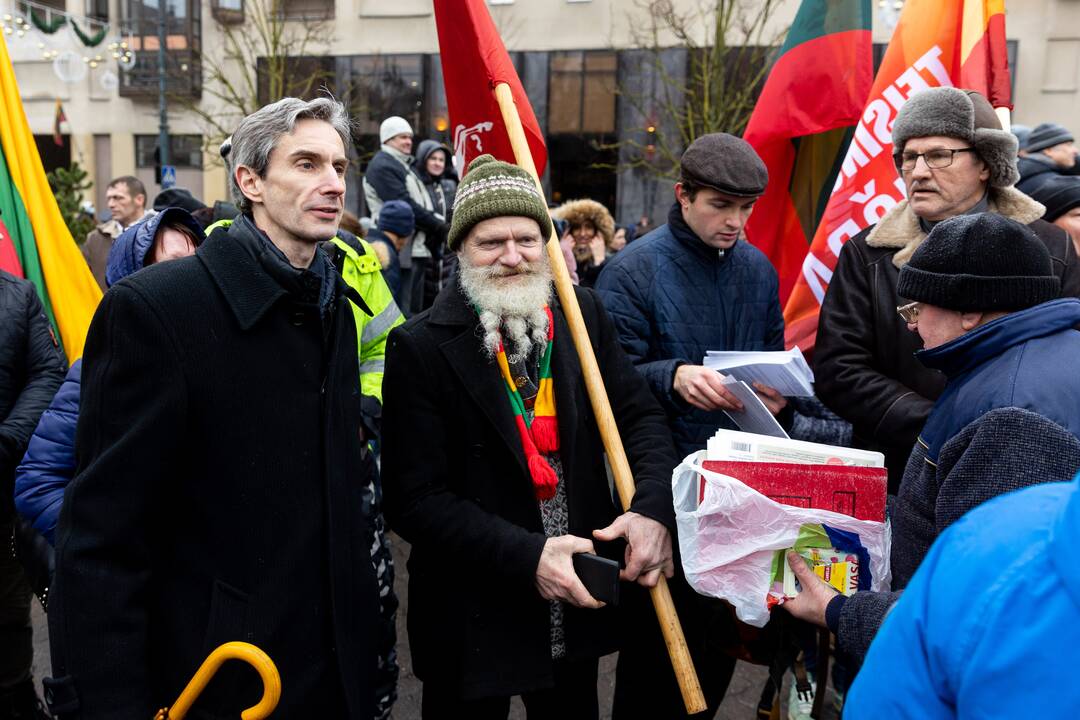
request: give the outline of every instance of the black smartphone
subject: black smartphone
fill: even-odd
[[[616,561],[588,553],[573,554],[573,564],[574,570],[591,596],[596,599],[609,605],[617,605],[619,600],[619,580],[620,564]]]

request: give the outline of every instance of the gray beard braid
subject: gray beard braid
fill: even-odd
[[[550,301],[552,290],[551,270],[545,257],[534,263],[522,263],[519,269],[528,276],[521,279],[510,289],[499,287],[494,279],[508,274],[499,266],[471,266],[463,255],[459,255],[459,284],[463,292],[479,313],[483,348],[490,358],[497,354],[501,330],[505,330],[508,343],[515,353],[527,358],[535,344],[543,345],[547,343],[548,321],[544,308]]]

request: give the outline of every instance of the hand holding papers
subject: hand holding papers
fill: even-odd
[[[748,384],[759,382],[778,391],[783,395],[789,397],[808,397],[813,395],[814,375],[797,346],[788,351],[754,352],[726,351],[708,351],[702,363],[706,367],[718,371],[730,377]]]
[[[725,414],[744,432],[781,438],[789,437],[782,427],[752,388],[744,382],[731,377],[722,377],[723,386],[742,403],[742,411],[724,409]]]

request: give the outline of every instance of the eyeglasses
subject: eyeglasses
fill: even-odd
[[[916,301],[901,306],[897,306],[896,311],[906,323],[914,324],[918,322],[918,318],[920,310],[920,303]]]
[[[949,167],[954,161],[956,152],[974,152],[974,148],[956,148],[955,149],[941,148],[932,149],[923,153],[903,152],[894,155],[894,162],[899,171],[913,171],[919,158],[923,158],[928,168],[933,169],[941,169]]]

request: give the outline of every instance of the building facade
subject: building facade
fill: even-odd
[[[649,3],[642,0],[488,0],[491,11],[548,140],[549,164],[543,180],[553,203],[587,195],[608,205],[620,223],[637,222],[644,216],[659,224],[671,202],[671,183],[649,167],[649,130],[675,135],[661,101],[684,83],[691,52],[669,33],[660,33],[661,54],[649,49]],[[431,0],[167,0],[166,43],[169,78],[170,163],[177,167],[177,183],[208,202],[227,198],[226,173],[205,140],[213,134],[205,118],[187,108],[196,107],[213,117],[222,103],[208,83],[210,66],[229,72],[226,31],[256,37],[256,7],[272,7],[287,29],[318,22],[321,30],[288,70],[298,76],[319,78],[310,92],[325,88],[348,104],[358,128],[347,206],[363,215],[359,178],[368,159],[378,146],[378,125],[386,115],[402,115],[412,123],[418,137],[451,141]],[[7,35],[26,111],[47,168],[78,161],[95,181],[90,197],[101,215],[107,179],[128,173],[142,178],[153,197],[157,190],[154,170],[158,128],[158,0],[1,0],[19,17],[33,11],[39,21],[23,36]],[[1080,113],[1080,4],[1074,0],[1011,0],[1006,21],[1014,74],[1014,120],[1028,125],[1051,119],[1069,126]],[[772,16],[760,37],[778,38],[797,10],[799,0],[786,0]],[[45,37],[41,29],[58,16],[62,10],[83,25],[81,39],[70,26]],[[875,13],[874,34],[879,56],[890,35],[887,12]],[[91,48],[81,41],[104,26],[106,42]],[[54,143],[58,99],[67,121],[59,123],[64,145]],[[674,11],[689,13],[699,6],[694,0],[672,0]],[[121,67],[109,53],[110,40],[124,43]],[[700,23],[695,44],[706,45],[706,23]],[[257,93],[265,97],[269,90],[260,81]]]

